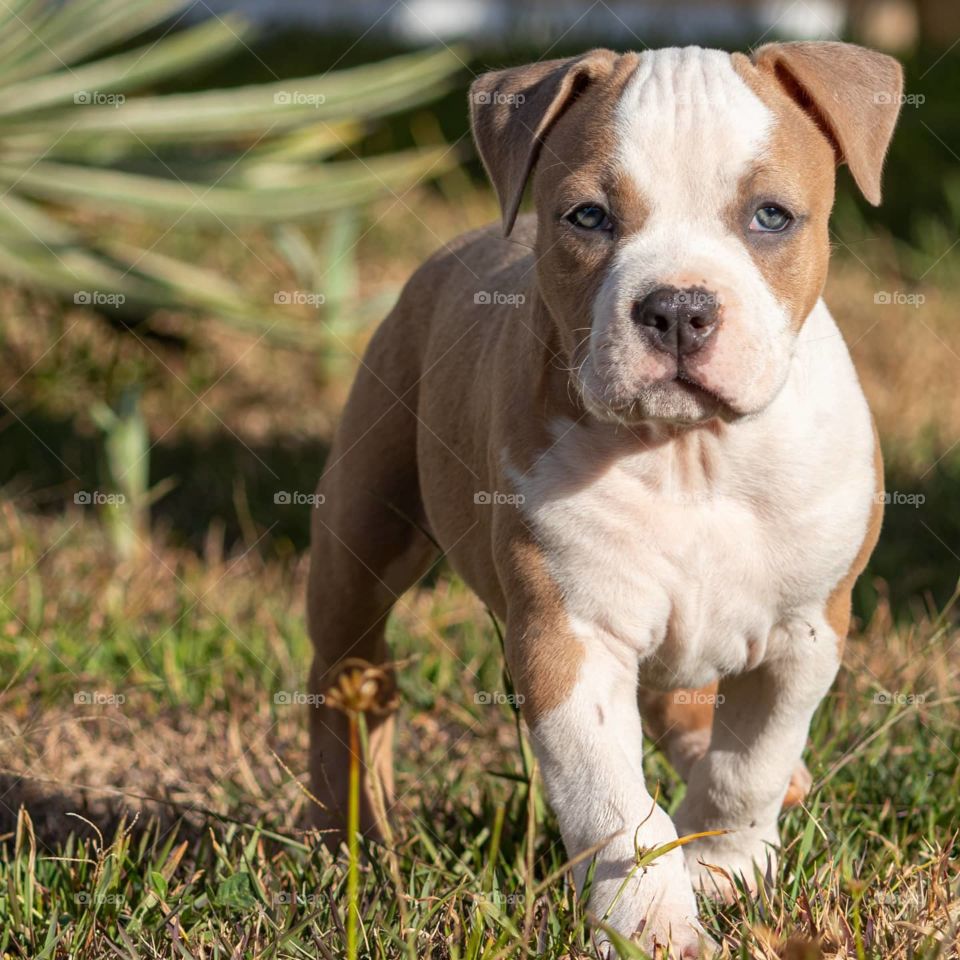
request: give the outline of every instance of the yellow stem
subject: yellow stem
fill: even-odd
[[[348,848],[349,856],[347,886],[348,902],[347,931],[347,960],[357,960],[357,930],[359,919],[358,896],[358,884],[360,781],[360,751],[357,716],[355,712],[349,710],[348,715],[350,756],[348,811]]]

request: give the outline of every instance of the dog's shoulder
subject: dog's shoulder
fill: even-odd
[[[464,291],[464,283],[480,292],[485,289],[483,285],[488,278],[507,276],[515,272],[519,276],[532,265],[536,233],[536,217],[530,213],[521,217],[509,238],[505,237],[498,222],[460,234],[435,251],[415,272],[407,283],[404,294],[419,297],[426,290],[434,295],[444,287]]]

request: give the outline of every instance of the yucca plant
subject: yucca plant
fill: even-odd
[[[370,120],[433,98],[446,87],[461,63],[451,50],[400,56],[378,63],[320,75],[229,89],[151,96],[149,87],[226,55],[249,38],[249,30],[238,20],[216,18],[135,46],[136,39],[184,11],[185,0],[8,0],[0,6],[0,274],[23,284],[72,296],[79,303],[203,309],[276,338],[303,338],[267,305],[251,303],[232,280],[214,271],[131,243],[103,226],[103,215],[122,222],[153,221],[170,233],[191,224],[231,232],[237,223],[290,222],[354,207],[447,167],[453,160],[442,146],[398,152],[367,159],[330,159],[360,138]]]

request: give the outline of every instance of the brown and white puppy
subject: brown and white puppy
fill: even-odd
[[[454,568],[506,624],[506,654],[544,780],[570,857],[599,846],[590,905],[593,915],[623,934],[694,957],[701,948],[694,887],[716,888],[720,870],[752,881],[776,856],[779,810],[810,787],[800,759],[812,713],[834,679],[848,626],[851,588],[877,540],[883,471],[871,418],[843,339],[820,297],[826,278],[836,162],[846,163],[868,201],[879,202],[881,167],[901,99],[901,68],[887,56],[842,43],[767,44],[750,56],[691,48],[619,55],[607,50],[483,75],[471,87],[472,120],[477,145],[502,205],[506,239],[493,228],[460,237],[419,269],[370,343],[340,424],[313,515],[309,618],[316,653],[311,682],[320,693],[347,656],[385,664],[384,620],[395,601],[443,551]],[[312,778],[329,826],[343,811],[348,753],[343,717],[323,706],[312,713]],[[639,702],[689,785],[673,821],[655,802],[644,780]],[[391,804],[390,718],[372,729],[373,761]],[[636,854],[693,832],[729,831],[690,843],[635,869]],[[527,181],[531,180],[536,216],[516,217]],[[368,829],[377,829],[368,781],[364,798]],[[573,870],[582,885],[589,857]]]

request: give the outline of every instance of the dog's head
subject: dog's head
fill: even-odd
[[[540,294],[557,322],[576,386],[590,412],[607,420],[696,422],[716,416],[732,419],[760,411],[772,401],[786,379],[797,334],[824,287],[829,252],[828,219],[833,200],[836,162],[845,162],[869,202],[879,203],[881,167],[901,101],[902,72],[893,58],[845,43],[805,42],[766,45],[750,57],[691,47],[621,55],[601,49],[573,59],[547,62],[485,74],[473,83],[470,99],[474,136],[501,203],[506,233],[512,229],[527,181],[531,179],[537,214],[537,264]]]

